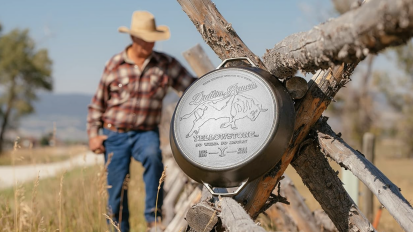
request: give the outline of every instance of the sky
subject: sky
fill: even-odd
[[[37,42],[37,48],[46,48],[53,62],[54,93],[78,93],[93,94],[96,90],[99,81],[106,61],[116,54],[122,51],[130,42],[130,37],[117,31],[120,26],[130,26],[132,13],[136,10],[145,10],[150,12],[155,16],[157,25],[166,25],[170,28],[171,36],[169,40],[156,43],[155,50],[165,52],[179,60],[189,70],[189,66],[181,54],[197,44],[201,45],[215,66],[219,66],[220,60],[204,41],[177,1],[173,0],[144,0],[100,1],[94,0],[82,1],[78,0],[64,1],[41,0],[33,1],[16,0],[12,1],[0,0],[0,21],[3,27],[3,34],[15,28],[29,29],[31,37]],[[314,26],[334,15],[331,0],[261,0],[251,1],[241,0],[237,1],[215,0],[215,4],[220,12],[233,27],[245,44],[257,55],[261,57],[267,49],[272,48],[275,44],[291,34],[309,30]]]

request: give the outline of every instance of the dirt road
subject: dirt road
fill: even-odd
[[[40,179],[50,177],[62,172],[66,170],[70,170],[76,167],[81,166],[89,166],[97,164],[103,164],[103,155],[97,155],[91,152],[86,152],[88,153],[75,156],[65,161],[46,164],[24,165],[14,166],[0,166],[0,189],[3,189],[11,187],[17,182],[17,184],[33,180],[39,175]]]

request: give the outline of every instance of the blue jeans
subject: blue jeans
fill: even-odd
[[[119,223],[121,198],[122,190],[123,192],[122,207],[122,214],[120,226],[122,232],[129,231],[129,216],[127,190],[123,190],[123,183],[127,174],[129,174],[130,163],[132,157],[136,160],[142,163],[144,168],[143,179],[145,183],[146,198],[145,199],[145,218],[147,222],[151,222],[155,221],[155,213],[156,199],[159,181],[163,171],[162,157],[160,148],[159,133],[158,129],[150,131],[131,131],[123,133],[116,132],[103,128],[103,134],[109,136],[104,142],[105,150],[105,163],[107,163],[109,158],[109,154],[114,153],[110,159],[108,167],[107,184],[112,187],[108,189],[108,202],[109,212],[112,216],[113,220]],[[157,215],[161,216],[161,209],[163,201],[163,189],[161,188],[159,192],[158,203],[158,210]]]

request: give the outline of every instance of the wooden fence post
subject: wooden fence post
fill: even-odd
[[[293,219],[300,231],[313,232],[321,231],[314,217],[304,201],[304,199],[295,187],[292,181],[288,176],[284,174],[284,179],[280,181],[281,186],[280,187],[280,192],[282,196],[287,198],[290,203],[289,205],[279,202],[275,205],[283,207],[288,215]],[[273,192],[276,192],[277,187]]]
[[[199,77],[205,74],[210,71],[214,70],[215,68],[211,61],[210,60],[207,55],[199,44],[198,44],[193,47],[182,53],[182,54],[191,67],[195,74]]]
[[[370,190],[366,185],[362,184],[361,190],[363,198],[363,202],[362,209],[364,213],[369,220],[369,221],[373,221],[374,212],[373,207],[374,209],[373,202],[373,194]],[[366,159],[369,160],[374,166],[375,152],[375,136],[371,133],[365,133],[363,137],[363,155],[364,153]]]
[[[320,68],[330,67],[334,63],[338,64],[343,61],[350,62],[322,73],[322,82],[314,82],[314,88],[309,90],[303,100],[299,102],[302,107],[297,110],[299,128],[295,132],[288,151],[283,158],[281,168],[272,170],[264,179],[260,180],[259,188],[248,201],[244,198],[241,202],[252,207],[245,207],[251,215],[255,218],[265,206],[274,187],[297,151],[312,127],[333,98],[336,92],[349,81],[349,77],[360,59],[364,58],[369,52],[377,52],[386,47],[403,43],[413,36],[413,14],[408,13],[413,10],[413,2],[406,0],[380,0],[368,6],[322,25],[316,27],[308,32],[293,35],[282,41],[264,55],[266,64],[274,74],[280,78],[290,76],[298,70],[313,72]],[[232,27],[222,16],[211,1],[178,0],[204,39],[221,59],[231,57],[246,56],[251,58],[260,67],[265,69],[264,63],[245,46]],[[342,225],[343,231],[350,227],[358,227],[360,231],[375,231],[358,210],[350,203],[349,211],[342,218],[351,220],[343,220],[350,225]],[[330,46],[336,50],[328,50],[325,45],[327,40],[331,40],[331,44],[345,41],[343,35],[356,37],[349,40],[360,46],[353,46],[353,43],[345,43],[339,46]],[[308,180],[320,181],[319,176],[326,177],[316,162],[309,170],[322,172]],[[328,180],[322,183],[311,187],[321,187],[318,194],[322,194],[332,183]],[[386,189],[381,186],[377,193],[391,194],[387,191],[391,186],[385,185]],[[410,218],[405,221],[398,221],[405,228],[409,228]],[[345,24],[350,33],[336,30]],[[411,206],[402,205],[401,211],[409,211]],[[339,204],[330,213],[334,214],[337,209],[343,209]],[[308,170],[297,165],[296,169],[304,172]],[[321,204],[332,205],[327,202],[321,197]],[[360,27],[354,22],[355,17],[359,19]],[[366,22],[370,22],[371,27],[366,31]],[[321,144],[325,137],[317,136]],[[381,180],[388,179],[383,176],[378,182],[382,184]],[[347,195],[342,186],[338,186],[343,192]],[[357,176],[361,179],[367,179],[362,176]],[[341,74],[333,75],[341,70]],[[386,25],[380,28],[376,25]],[[368,46],[363,43],[358,41],[367,42]],[[348,204],[349,196],[345,198]],[[319,152],[316,156],[323,156]],[[306,110],[304,106],[312,109]],[[367,183],[373,185],[374,181]],[[312,41],[304,41],[308,38]],[[348,23],[352,22],[350,28]],[[342,184],[338,179],[337,183]],[[384,196],[379,194],[379,198]]]
[[[359,194],[359,181],[357,177],[350,171],[343,167],[341,169],[341,178],[345,189],[352,199],[356,205],[359,205],[359,200],[358,202]]]
[[[302,143],[300,150],[295,157],[291,164],[297,172],[314,197],[320,204],[323,209],[328,215],[336,227],[340,232],[349,231],[358,231],[371,232],[376,231],[355,204],[342,185],[341,181],[338,177],[336,172],[330,166],[326,157],[321,153],[318,141],[310,137],[306,141]]]
[[[321,150],[326,155],[342,166],[344,166],[351,171],[373,192],[380,202],[402,227],[406,231],[413,231],[413,208],[407,200],[402,195],[399,188],[387,178],[384,174],[365,158],[363,154],[355,150],[342,140],[340,136],[336,134],[326,122],[322,119],[320,119],[317,128],[318,138]]]

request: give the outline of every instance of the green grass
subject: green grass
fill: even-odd
[[[108,227],[105,218],[107,198],[106,183],[104,168],[100,166],[95,166],[84,168],[78,168],[51,178],[43,179],[24,184],[20,186],[0,191],[0,223],[3,231],[55,231],[61,228],[61,231],[108,231]],[[142,168],[137,162],[133,162],[131,170],[131,179],[129,183],[129,195],[131,231],[145,231],[146,227],[146,223],[143,216],[144,202],[144,188],[142,178]]]

